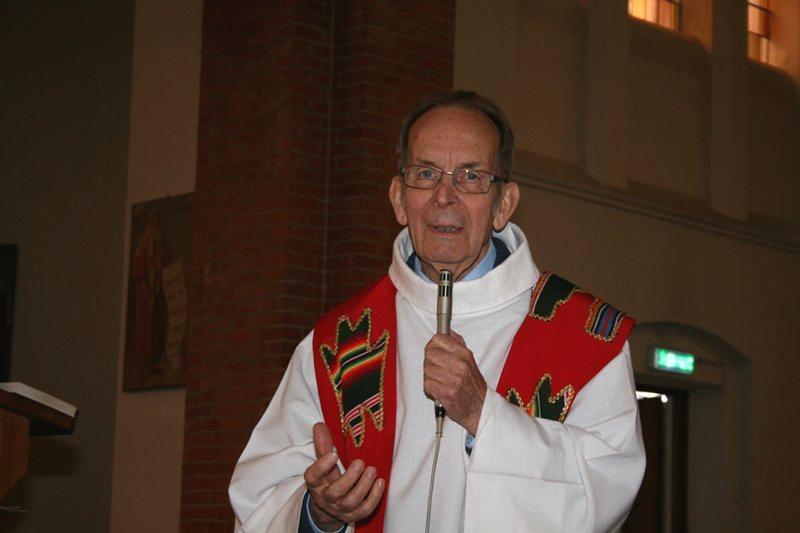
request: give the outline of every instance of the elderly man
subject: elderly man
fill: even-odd
[[[237,464],[229,492],[241,531],[424,531],[435,442],[434,398],[447,412],[431,506],[430,531],[607,531],[619,527],[628,512],[643,476],[644,458],[627,336],[634,321],[561,277],[537,271],[523,232],[509,221],[520,199],[518,185],[509,181],[514,136],[502,112],[492,102],[471,92],[457,92],[424,100],[405,120],[398,143],[398,171],[388,192],[398,222],[405,227],[397,237],[388,276],[324,316],[296,350],[282,382]],[[436,334],[436,279],[443,268],[454,274],[452,334]]]

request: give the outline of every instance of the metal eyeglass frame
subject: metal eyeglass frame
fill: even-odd
[[[492,183],[498,182],[503,183],[509,183],[509,177],[500,177],[485,170],[469,168],[459,169],[452,171],[445,171],[430,165],[407,165],[400,168],[400,176],[404,185],[413,188],[420,190],[435,190],[439,185],[444,175],[450,175],[455,189],[460,192],[467,194],[487,194],[491,188]],[[455,175],[459,173],[470,172],[482,172],[488,174],[490,179],[486,190],[482,191],[472,191],[462,190],[459,185],[464,183],[455,181]],[[412,167],[430,169],[439,173],[438,177],[432,187],[420,187],[408,184],[405,177],[405,170]]]

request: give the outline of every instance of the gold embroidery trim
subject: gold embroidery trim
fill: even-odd
[[[541,275],[532,292],[530,302],[528,315],[535,318],[548,322],[552,320],[559,306],[567,302],[572,297],[574,293],[583,291],[578,286],[574,286],[564,298],[556,301],[549,316],[540,315],[535,313],[535,304],[545,285],[552,275],[551,273],[546,273]]]
[[[533,393],[530,400],[527,404],[523,404],[522,398],[519,392],[513,386],[509,389],[506,395],[506,400],[513,404],[512,397],[516,400],[517,405],[532,417],[539,415],[533,414],[534,400],[539,395],[539,391],[543,383],[548,379],[552,384],[552,377],[549,373],[545,373],[540,380]],[[574,394],[574,389],[572,385],[567,385],[559,391],[556,395],[552,395],[546,399],[549,404],[555,404],[560,397],[564,396],[564,406],[558,419],[559,422],[563,422],[571,406]]]
[[[617,334],[619,329],[624,321],[625,313],[617,309],[620,314],[620,316],[615,325],[609,337],[602,336],[592,332],[591,330],[594,314],[595,316],[596,309],[595,309],[598,304],[607,303],[597,298],[595,298],[589,309],[589,313],[587,319],[584,329],[591,336],[599,340],[609,343],[613,341]]]
[[[323,351],[325,348],[337,357],[339,346],[339,327],[344,321],[351,332],[355,330],[348,316],[342,314],[337,321],[334,345],[333,349],[327,344],[319,344],[319,354],[324,364],[336,398],[339,410],[339,418],[342,432],[345,436],[349,433],[354,446],[361,448],[365,440],[366,434],[367,412],[377,431],[382,431],[385,417],[384,408],[384,382],[386,355],[389,349],[390,335],[389,331],[385,329],[379,338],[386,337],[386,352],[382,358],[379,383],[380,420],[376,420],[375,416],[362,401],[359,405],[359,410],[364,426],[364,434],[360,443],[356,442],[356,437],[346,422],[343,407],[343,400],[341,387],[337,387]],[[370,343],[372,336],[371,308],[365,307],[355,325],[359,325],[365,317],[369,317],[366,345],[369,351],[375,345]]]

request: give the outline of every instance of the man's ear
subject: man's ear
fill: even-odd
[[[500,232],[506,225],[515,211],[519,201],[519,189],[517,183],[512,181],[501,186],[498,206],[493,215],[493,230]]]
[[[404,191],[404,187],[399,178],[395,176],[391,182],[389,192],[389,198],[392,204],[396,219],[399,224],[403,226],[407,226],[408,220],[405,206]]]

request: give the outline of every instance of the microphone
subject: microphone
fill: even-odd
[[[452,310],[452,291],[453,275],[451,271],[444,269],[439,272],[437,307],[437,333],[446,335],[450,335],[450,326]],[[439,401],[435,401],[435,415],[437,419],[437,432],[441,434],[441,426],[446,413],[444,408]]]
[[[450,325],[452,309],[452,292],[453,274],[451,271],[442,269],[439,274],[437,305],[437,333],[446,335],[450,335]],[[430,529],[430,522],[432,506],[432,499],[435,480],[435,476],[443,430],[443,426],[446,413],[445,409],[439,401],[435,400],[436,431],[435,436],[435,444],[427,504],[425,533],[429,533]]]

